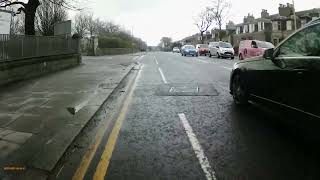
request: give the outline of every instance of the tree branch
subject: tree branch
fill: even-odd
[[[8,2],[2,1],[2,3],[6,3],[4,5],[0,5],[0,7],[6,7],[14,5],[20,5],[25,6],[27,5],[23,2],[15,1],[16,2],[12,2],[6,1]]]

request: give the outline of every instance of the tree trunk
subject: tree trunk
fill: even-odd
[[[219,38],[219,41],[222,41],[221,33],[222,27],[222,22],[220,20],[219,25],[219,30],[218,34]]]
[[[201,43],[204,44],[204,40],[203,33],[201,30]]]
[[[25,5],[25,11],[24,9],[25,17],[25,35],[35,35],[35,17],[36,11],[38,7],[40,4],[39,0],[30,0],[27,2],[29,3]]]

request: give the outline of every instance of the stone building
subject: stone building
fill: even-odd
[[[272,43],[276,45],[295,31],[294,14],[294,6],[288,3],[287,5],[280,4],[278,9],[279,13],[277,14],[271,15],[264,9],[262,10],[260,18],[256,18],[252,15],[248,14],[248,16],[244,17],[243,23],[235,25],[236,27],[235,34],[233,34],[233,39],[232,44],[236,47],[238,47],[241,40],[252,39],[267,41]],[[312,9],[298,12],[295,13],[296,17],[297,29],[303,26],[312,20],[316,19],[320,17],[320,8],[316,9]]]

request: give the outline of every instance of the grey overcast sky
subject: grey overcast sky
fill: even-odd
[[[94,13],[94,16],[103,19],[112,21],[120,24],[128,30],[133,29],[134,35],[143,39],[149,45],[157,45],[159,42],[161,37],[166,36],[170,37],[174,40],[179,40],[187,36],[194,34],[198,32],[193,20],[193,19],[205,6],[210,4],[211,0],[94,0],[96,1],[91,1],[89,9]],[[267,9],[270,14],[277,13],[277,10],[279,3],[285,4],[293,0],[229,0],[232,5],[228,15],[229,19],[237,23],[242,22],[243,17],[250,13],[256,17],[260,17],[261,9]],[[298,11],[315,8],[320,8],[320,0],[295,0],[296,10]]]

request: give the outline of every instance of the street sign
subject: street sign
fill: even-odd
[[[57,36],[65,35],[67,36],[71,36],[72,25],[71,20],[67,20],[69,21],[58,22],[60,23],[55,24],[54,29],[54,35]]]
[[[12,13],[11,11],[1,10],[0,11],[0,34],[10,34],[11,23],[12,17]]]

